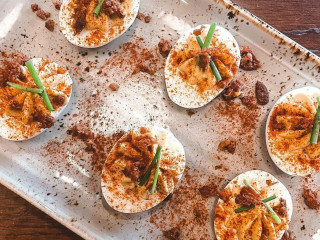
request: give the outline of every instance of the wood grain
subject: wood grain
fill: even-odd
[[[305,47],[317,54],[320,55],[320,16],[318,12],[320,8],[320,0],[236,0],[237,3],[250,11]],[[44,239],[48,240],[53,239],[65,240],[78,239],[82,239],[54,220],[0,184],[0,239],[10,239],[23,240],[27,239],[40,240]]]

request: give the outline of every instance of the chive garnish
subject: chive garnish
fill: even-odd
[[[252,204],[248,207],[244,206],[237,209],[235,209],[235,213],[239,213],[242,212],[247,211],[255,207],[255,206],[256,205]],[[275,194],[274,196],[272,196],[262,200],[262,202],[264,202],[265,203],[270,201],[276,199],[276,198]]]
[[[16,84],[11,82],[7,82],[7,84],[11,87],[15,88],[15,89],[24,91],[28,92],[35,93],[39,94],[43,92],[43,90],[41,89],[30,88]]]
[[[200,35],[196,37],[196,39],[201,49],[206,48],[204,47],[209,47],[213,36],[214,31],[216,27],[216,24],[215,23],[211,24],[211,25],[207,35],[205,42],[203,42],[203,40],[201,36]],[[210,63],[209,61],[210,67],[214,75],[217,80],[218,81],[222,80],[221,76],[217,68],[211,58],[210,59]],[[197,64],[198,66],[200,59],[200,55],[197,60]],[[210,39],[207,38],[210,37]]]
[[[160,157],[161,149],[162,147],[159,145],[157,148],[157,150],[155,155],[147,170],[143,176],[140,182],[139,183],[140,186],[142,186],[146,183],[150,176],[151,172],[152,169],[154,165]]]
[[[275,221],[278,224],[282,223],[281,222],[281,220],[273,209],[270,207],[268,203],[264,202],[263,203],[265,207],[267,207],[268,210],[270,215]],[[244,180],[244,184],[252,189],[257,193],[259,194],[251,185],[247,180]]]
[[[41,81],[36,71],[32,62],[31,61],[27,61],[29,62],[26,62],[26,66],[30,73],[34,81],[38,88],[42,90],[42,91],[41,95],[49,111],[53,111],[54,109],[47,94]]]
[[[151,192],[151,196],[152,195],[154,194],[158,179],[158,177],[160,169],[160,163],[161,161],[160,154],[159,152],[159,156],[157,160],[157,165],[154,178],[153,184]]]
[[[315,117],[313,127],[311,136],[310,141],[311,144],[317,144],[318,142],[320,127],[320,97],[317,97],[318,107]]]
[[[99,0],[99,2],[95,9],[94,9],[93,13],[97,16],[100,14],[104,0]]]

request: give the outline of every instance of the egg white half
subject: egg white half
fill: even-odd
[[[244,180],[246,180],[252,185],[254,185],[257,190],[266,189],[267,196],[271,196],[276,195],[277,197],[276,199],[271,201],[268,203],[271,207],[275,206],[279,204],[280,198],[282,198],[286,201],[288,218],[290,223],[293,211],[293,204],[291,196],[287,188],[277,179],[274,176],[267,172],[259,170],[251,170],[253,171],[248,171],[239,175],[229,182],[225,189],[229,189],[232,193],[232,189],[238,186],[245,187]],[[220,232],[217,227],[217,223],[215,219],[214,223],[215,227],[215,232],[217,240],[221,240]],[[280,240],[285,231],[281,231],[278,235],[276,240]],[[271,186],[267,186],[266,180],[270,180],[275,184]],[[220,198],[217,203],[217,207],[224,202]],[[219,226],[220,228],[224,226]]]
[[[145,211],[157,205],[164,200],[166,196],[161,199],[155,197],[155,195],[151,195],[150,199],[141,199],[141,201],[137,201],[133,202],[123,196],[125,189],[121,183],[116,184],[117,191],[121,192],[121,194],[115,194],[115,192],[108,189],[112,187],[113,189],[114,185],[104,166],[102,173],[101,182],[102,193],[106,201],[110,207],[120,212],[127,213],[136,213],[140,212]],[[151,127],[145,127],[150,131],[150,135],[162,144],[162,154],[165,152],[167,155],[167,159],[178,157],[183,157],[183,161],[179,162],[179,166],[182,170],[181,174],[179,174],[178,179],[182,177],[185,166],[185,154],[183,146],[169,130],[160,127]],[[138,129],[133,129],[133,132],[139,134],[141,128],[136,128]],[[114,151],[116,144],[110,152],[110,153]],[[121,138],[122,140],[126,135]],[[171,192],[166,195],[168,196]]]
[[[305,168],[304,166],[302,169],[301,165],[286,161],[281,158],[281,156],[278,156],[273,153],[275,151],[274,146],[271,142],[269,138],[269,127],[270,119],[275,108],[277,106],[284,103],[291,103],[293,102],[292,98],[298,94],[303,94],[313,102],[316,102],[316,97],[320,95],[320,89],[319,89],[315,87],[308,86],[306,87],[300,88],[289,92],[281,97],[275,104],[271,110],[268,117],[266,127],[266,142],[268,151],[271,158],[276,165],[284,172],[290,175],[301,176],[305,176],[311,174],[315,172],[315,169],[314,169],[310,167]],[[286,154],[290,154],[289,150]],[[285,157],[286,155],[282,156]]]
[[[192,35],[194,30],[204,26],[203,32],[208,32],[210,26],[209,24],[205,24],[196,27],[189,30],[183,35],[180,38],[176,43],[170,52],[166,61],[165,72],[165,81],[168,95],[173,102],[182,107],[187,108],[198,108],[203,106],[207,104],[220,94],[224,89],[217,90],[217,89],[208,90],[202,93],[199,92],[196,85],[192,85],[183,80],[179,74],[179,70],[173,71],[175,68],[170,61],[172,54],[176,51],[182,50],[187,42],[187,39]],[[239,66],[241,58],[240,49],[237,42],[230,32],[224,28],[220,26],[216,26],[215,32],[215,36],[217,39],[217,43],[219,44],[223,43],[229,51],[236,59],[237,65]],[[213,78],[214,81],[214,75]]]
[[[73,0],[64,0],[60,10],[59,15],[60,28],[63,34],[64,34],[68,41],[77,46],[87,48],[95,48],[100,47],[107,44],[122,35],[133,23],[138,13],[140,4],[140,0],[132,0],[132,5],[131,12],[127,13],[124,18],[123,28],[119,27],[114,30],[113,34],[109,36],[109,32],[106,32],[103,39],[98,43],[93,43],[88,42],[86,38],[91,34],[94,30],[83,29],[79,34],[75,35],[72,26],[73,21],[72,16],[74,12],[68,6]]]
[[[50,75],[51,71],[60,67],[57,63],[51,62],[44,67],[40,72],[39,69],[41,65],[44,59],[40,58],[34,58],[30,60],[33,64],[37,73],[38,73],[40,79],[43,85],[47,88],[46,86],[50,86],[50,90],[57,93],[62,94],[66,97],[67,101],[65,105],[56,110],[51,112],[51,116],[55,118],[55,119],[59,117],[60,113],[62,112],[69,102],[71,97],[72,87],[73,82],[68,72],[62,74],[58,74],[48,77],[45,75]],[[21,130],[14,128],[9,127],[8,123],[11,117],[5,116],[0,118],[0,136],[8,140],[16,141],[20,141],[30,139],[38,135],[47,129],[42,129],[34,135],[27,137],[23,136]],[[71,90],[69,95],[65,94],[57,89],[57,86],[63,82],[67,87],[71,86]],[[28,71],[26,66],[22,66],[24,72]]]

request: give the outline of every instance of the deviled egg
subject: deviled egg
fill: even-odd
[[[315,117],[318,106],[316,98],[320,95],[320,89],[313,87],[304,87],[292,91],[284,95],[276,102],[269,115],[266,128],[266,140],[269,153],[275,164],[283,171],[291,175],[303,176],[314,173],[320,169],[320,140],[315,144],[311,144],[311,136]]]
[[[185,153],[183,147],[170,131],[159,127],[143,127],[132,130],[121,138],[114,146],[108,156],[103,168],[101,185],[103,195],[109,205],[114,209],[120,212],[129,213],[135,213],[147,210],[155,206],[165,199],[174,189],[182,175],[185,168]]]
[[[239,47],[235,39],[228,30],[220,26],[216,26],[212,35],[208,33],[212,25],[205,24],[189,30],[179,39],[170,52],[166,62],[165,71],[165,80],[168,94],[171,100],[178,105],[185,108],[198,108],[203,106],[211,101],[226,88],[237,72],[241,59]],[[199,41],[205,45],[201,47]],[[211,39],[207,40],[208,35]]]
[[[292,216],[293,208],[292,200],[290,194],[284,185],[272,175],[266,172],[258,170],[253,170],[241,174],[235,178],[228,184],[224,190],[224,200],[219,199],[215,210],[214,223],[215,232],[217,240],[254,240],[267,239],[280,240],[282,236],[287,229]]]
[[[61,31],[71,43],[77,46],[89,48],[93,48],[103,46],[123,34],[133,23],[137,15],[139,8],[140,0],[68,0],[64,0],[60,12],[59,18]]]
[[[33,58],[27,62],[32,64],[43,86],[47,96],[47,103],[49,99],[52,108],[50,111],[44,99],[42,90],[38,88],[32,76],[26,66],[20,65],[12,60],[5,63],[7,65],[2,70],[3,81],[0,85],[0,136],[6,139],[18,141],[32,138],[54,125],[55,120],[67,105],[70,99],[72,90],[72,81],[68,72],[56,63],[40,58]]]

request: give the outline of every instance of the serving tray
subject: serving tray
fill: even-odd
[[[142,0],[140,11],[152,17],[150,24],[137,20],[124,35],[102,48],[86,50],[71,45],[58,30],[58,25],[53,33],[44,28],[44,22],[35,16],[29,6],[36,1],[17,0],[13,1],[0,0],[1,12],[0,16],[1,26],[0,33],[1,51],[19,50],[30,57],[48,58],[68,68],[74,82],[73,95],[70,103],[54,127],[31,140],[22,142],[11,142],[0,138],[0,182],[61,223],[86,239],[162,239],[162,232],[174,226],[182,226],[182,239],[213,239],[213,215],[216,199],[202,199],[198,192],[200,186],[212,181],[223,187],[238,174],[253,169],[260,169],[270,172],[287,186],[293,198],[294,210],[290,228],[298,239],[320,239],[320,219],[316,211],[307,209],[303,202],[301,191],[303,184],[319,182],[319,176],[307,179],[292,177],[280,171],[271,161],[265,145],[265,123],[270,108],[281,95],[293,89],[307,85],[320,87],[319,80],[320,62],[319,58],[245,10],[228,0]],[[264,82],[270,92],[270,103],[253,111],[249,111],[236,100],[230,105],[219,98],[193,113],[177,106],[170,101],[165,90],[163,67],[165,61],[156,50],[161,37],[174,43],[186,29],[200,24],[215,22],[231,31],[240,45],[249,45],[260,59],[262,66],[259,70],[250,72],[239,71],[237,78],[245,82],[247,94],[253,95],[253,86],[257,80]],[[94,134],[94,146],[107,152],[117,138],[120,131],[147,124],[162,126],[170,129],[185,147],[188,167],[172,198],[149,211],[138,214],[120,214],[109,208],[103,200],[100,187],[100,170],[104,154],[88,151],[88,143],[71,130],[74,126],[87,134],[88,139]],[[142,72],[133,75],[136,60],[151,57],[153,67],[156,72],[152,75]],[[219,142],[232,137],[238,142],[235,155],[219,152],[217,148]],[[58,24],[58,13],[50,1],[37,1],[41,8],[51,12],[53,20]],[[112,82],[120,85],[119,91],[113,92],[107,87]]]

